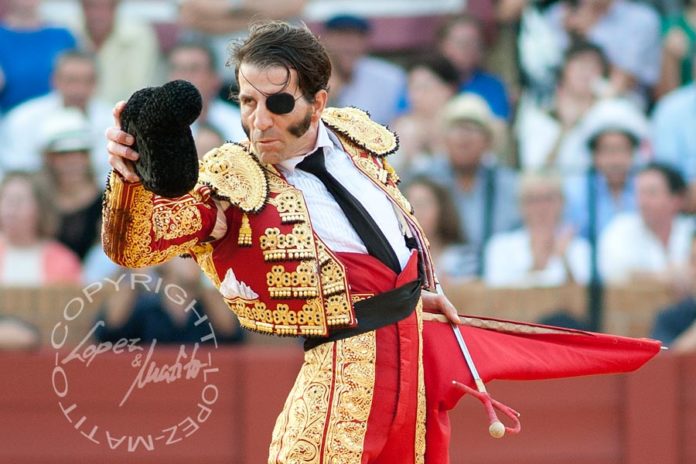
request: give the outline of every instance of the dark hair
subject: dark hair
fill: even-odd
[[[54,62],[54,73],[62,66],[68,61],[73,60],[77,60],[86,61],[92,64],[96,71],[97,63],[95,54],[90,52],[78,49],[70,49],[57,55]]]
[[[421,67],[428,70],[434,74],[441,80],[448,85],[457,88],[459,87],[460,77],[456,68],[449,59],[438,53],[423,56],[413,61],[409,66],[409,71]]]
[[[328,83],[331,72],[331,63],[326,49],[305,25],[296,26],[280,21],[266,21],[253,24],[250,28],[250,34],[244,41],[234,44],[227,65],[235,67],[235,75],[239,82],[239,70],[242,63],[250,64],[263,68],[278,66],[286,68],[290,80],[290,70],[294,69],[298,76],[298,86],[307,100],[313,103],[315,94],[319,91],[328,89]]]
[[[600,138],[604,135],[608,133],[617,133],[622,135],[626,137],[632,145],[632,148],[635,149],[639,146],[641,142],[636,136],[636,135],[622,128],[609,125],[596,133],[586,142],[591,151],[594,156],[595,152]]]
[[[577,40],[572,42],[564,54],[564,58],[559,70],[559,79],[561,74],[563,74],[568,63],[577,56],[589,53],[595,54],[599,59],[601,63],[603,76],[608,76],[610,65],[606,55],[600,47],[590,42],[583,40]]]
[[[668,188],[671,194],[677,196],[685,194],[688,188],[688,186],[684,178],[680,172],[670,164],[659,162],[650,162],[641,168],[638,173],[640,174],[645,172],[652,171],[659,173],[665,180],[668,186]]]
[[[56,232],[58,221],[58,213],[54,202],[45,185],[37,175],[26,171],[17,171],[7,171],[0,183],[0,197],[4,194],[4,190],[9,183],[16,179],[24,181],[29,184],[33,197],[37,204],[38,214],[38,222],[37,227],[38,236],[42,238],[52,238]]]
[[[438,45],[448,36],[452,28],[458,24],[471,25],[475,27],[480,35],[483,36],[483,30],[481,21],[472,15],[470,14],[465,13],[449,17],[438,29],[436,35]]]
[[[431,191],[435,197],[440,209],[437,221],[437,232],[444,245],[459,243],[462,244],[467,242],[466,237],[461,227],[459,216],[455,203],[449,191],[442,185],[423,175],[419,175],[409,180],[404,186],[402,190],[404,192],[409,188],[415,185],[422,185]]]
[[[172,56],[176,51],[184,49],[194,49],[204,52],[208,59],[209,65],[209,70],[216,71],[218,64],[218,59],[209,41],[201,38],[195,39],[191,38],[189,39],[181,40],[176,42],[167,54],[167,59],[170,60]]]

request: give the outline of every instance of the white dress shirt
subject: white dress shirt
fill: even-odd
[[[295,167],[307,156],[322,147],[324,151],[326,168],[364,207],[382,231],[394,250],[403,269],[410,256],[410,251],[406,245],[403,233],[391,202],[387,195],[359,170],[353,163],[349,155],[341,148],[341,144],[334,134],[330,133],[320,120],[318,137],[315,147],[306,155],[296,157],[283,161],[277,165],[289,183],[301,191],[307,204],[313,228],[317,234],[332,251],[343,252],[367,253],[367,249],[338,204],[320,180],[316,176]]]

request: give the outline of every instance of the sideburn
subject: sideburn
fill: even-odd
[[[293,135],[298,138],[302,137],[309,129],[311,124],[312,112],[311,108],[306,114],[303,120],[293,125],[288,127],[288,131]]]

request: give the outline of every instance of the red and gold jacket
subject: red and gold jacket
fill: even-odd
[[[115,171],[111,174],[104,199],[102,239],[105,252],[117,264],[133,268],[157,264],[177,255],[190,254],[223,295],[243,327],[260,332],[281,335],[326,336],[331,328],[354,327],[356,323],[352,302],[360,297],[351,294],[344,266],[314,232],[302,193],[288,183],[274,166],[263,164],[243,145],[228,143],[209,152],[200,163],[199,183],[189,194],[173,199],[161,197],[147,190],[139,183],[125,183]],[[406,235],[415,238],[425,270],[424,287],[434,289],[436,285],[426,239],[412,212],[411,206],[397,188],[398,177],[384,157],[396,150],[398,143],[395,134],[371,120],[365,112],[354,108],[326,108],[321,119],[337,136],[359,170],[384,191],[392,203]],[[232,205],[224,211],[227,233],[221,239],[211,240],[210,235],[215,225],[220,203],[214,200],[225,200]]]

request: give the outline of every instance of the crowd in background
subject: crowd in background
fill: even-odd
[[[608,285],[654,282],[674,288],[676,305],[657,317],[655,335],[681,349],[696,349],[695,271],[696,146],[696,3],[673,0],[638,1],[634,0],[481,0],[493,13],[484,19],[469,11],[443,17],[429,47],[378,56],[371,49],[373,26],[368,17],[340,13],[315,26],[332,59],[330,105],[360,107],[398,134],[401,148],[389,159],[403,180],[401,185],[430,240],[439,278],[445,287],[478,280],[492,287],[545,287],[597,283]],[[5,0],[0,36],[0,284],[24,286],[89,282],[122,272],[102,254],[99,239],[101,193],[109,170],[103,133],[112,123],[112,105],[143,87],[181,78],[194,83],[203,97],[203,112],[192,128],[200,156],[226,141],[243,141],[239,110],[229,96],[235,77],[225,64],[229,40],[244,36],[249,21],[263,17],[301,21],[307,1],[242,1],[236,10],[223,0],[180,0],[174,43],[164,47],[152,24],[119,14],[119,0],[75,0],[82,14],[71,24],[51,24],[40,15],[41,0]],[[101,315],[109,324],[100,337],[133,336],[179,340],[195,337],[194,321],[177,316],[177,308],[150,295],[123,295],[106,305]],[[229,341],[239,341],[238,328],[208,282],[192,276],[184,260],[154,271],[205,296],[200,303],[214,317]]]

